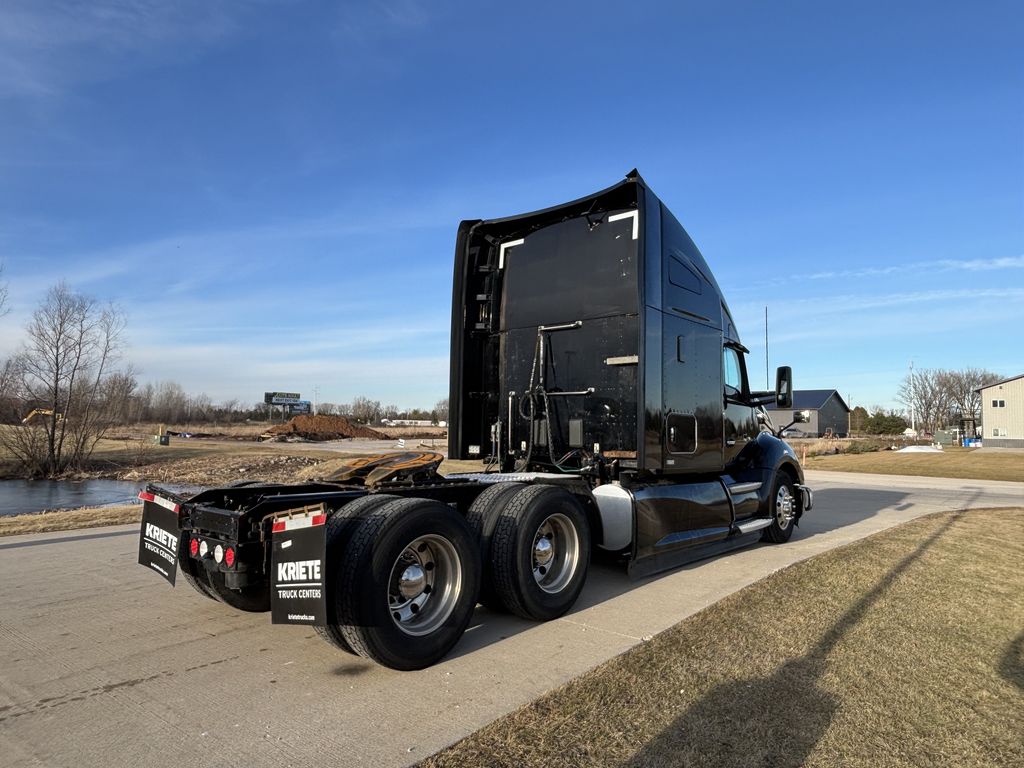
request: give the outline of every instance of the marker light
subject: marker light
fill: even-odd
[[[214,558],[217,563],[221,563],[224,557],[224,549],[221,544],[217,544],[214,550]]]
[[[234,547],[228,547],[225,551],[224,556],[224,560],[226,564],[229,568],[234,566],[236,557]]]
[[[189,547],[190,555],[193,557],[197,557],[199,552],[199,541],[195,538],[190,539]]]
[[[200,557],[206,557],[208,550],[208,545],[206,541],[202,541],[200,544],[199,551]]]

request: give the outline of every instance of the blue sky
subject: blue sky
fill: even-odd
[[[1020,3],[724,3],[288,2],[6,0],[0,7],[0,249],[13,311],[0,321],[0,358],[17,348],[26,318],[49,286],[64,278],[74,289],[120,303],[129,313],[128,356],[146,381],[169,379],[215,399],[260,400],[265,390],[294,390],[339,403],[361,394],[402,406],[428,406],[447,394],[450,285],[455,231],[459,220],[507,215],[564,201],[612,184],[636,166],[689,231],[717,275],[751,353],[755,385],[764,383],[764,305],[771,316],[771,365],[792,364],[797,388],[837,388],[856,405],[891,404],[907,367],[985,367],[1008,376],[1024,372],[1024,14]]]

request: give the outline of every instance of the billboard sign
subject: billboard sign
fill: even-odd
[[[286,392],[265,392],[265,404],[283,405],[288,404],[294,404],[300,402],[301,397],[300,393]]]

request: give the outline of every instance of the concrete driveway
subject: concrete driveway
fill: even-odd
[[[816,491],[816,503],[790,543],[780,546],[759,545],[641,581],[629,581],[623,568],[597,564],[577,607],[562,620],[536,624],[479,609],[468,632],[450,657],[427,671],[396,673],[332,649],[305,627],[270,626],[268,616],[239,613],[199,596],[182,583],[176,590],[136,564],[137,530],[125,527],[0,538],[0,752],[4,766],[135,767],[155,768],[208,765],[276,766],[343,765],[398,766],[417,761],[739,589],[787,565],[931,512],[974,507],[1024,506],[1024,484],[811,472],[807,479]]]

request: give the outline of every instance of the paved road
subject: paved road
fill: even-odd
[[[267,616],[241,614],[201,597],[183,585],[175,590],[136,564],[137,538],[130,528],[0,538],[0,763],[11,768],[27,766],[145,766],[151,768],[208,765],[275,766],[341,765],[398,766],[420,759],[731,593],[787,565],[932,511],[987,506],[1024,506],[1024,484],[878,476],[815,472],[808,479],[817,490],[816,505],[791,543],[778,547],[760,545],[639,582],[631,582],[620,568],[596,566],[578,605],[568,617],[543,625],[478,610],[473,624],[450,658],[429,670],[399,674],[331,649],[305,627],[272,627]]]

